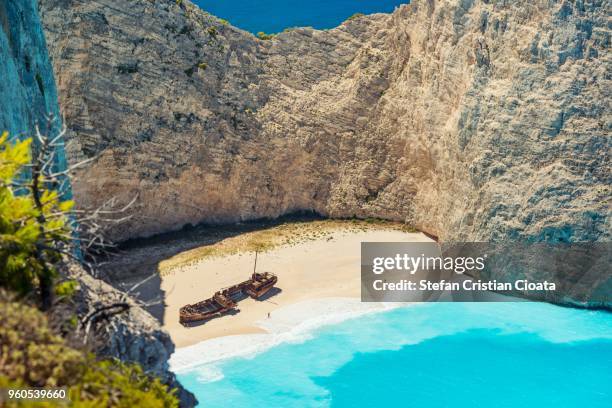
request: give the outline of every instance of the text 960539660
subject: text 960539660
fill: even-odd
[[[31,401],[60,400],[66,400],[68,397],[67,391],[65,387],[58,387],[54,388],[0,388],[0,402],[19,401],[24,401],[28,400]]]

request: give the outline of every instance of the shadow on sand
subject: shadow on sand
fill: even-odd
[[[165,308],[164,300],[165,294],[161,287],[161,278],[158,271],[160,262],[183,252],[196,248],[212,245],[228,238],[255,231],[268,229],[285,223],[323,220],[323,217],[310,213],[300,213],[282,217],[274,220],[260,220],[221,226],[207,225],[189,226],[179,231],[157,235],[153,237],[126,241],[119,245],[118,251],[105,260],[101,272],[102,278],[120,290],[128,291],[138,284],[138,288],[132,291],[131,295],[145,304],[148,311],[163,324]],[[266,301],[280,292],[279,288],[273,288],[258,301]],[[202,300],[214,294],[202,293]],[[251,271],[245,271],[246,275]]]
[[[282,292],[282,289],[277,287],[273,287],[265,294],[258,299],[255,300],[262,302],[265,301],[269,301],[269,299],[277,295]]]
[[[236,315],[240,313],[240,309],[233,309],[224,313],[220,316],[207,319],[195,322],[184,323],[183,326],[188,327],[197,327],[205,324],[210,321],[218,318],[222,318],[224,316],[232,315]]]
[[[197,327],[205,324],[210,321],[224,316],[231,315],[235,315],[240,313],[239,305],[237,309],[233,309],[224,313],[220,316],[207,319],[196,322],[183,323],[183,326],[188,327]],[[268,291],[268,292],[258,299],[254,299],[260,303],[266,301],[271,302],[269,299],[277,295],[282,292],[282,289],[274,287]],[[233,297],[234,301],[238,302],[245,299],[250,296],[243,294],[240,296]]]

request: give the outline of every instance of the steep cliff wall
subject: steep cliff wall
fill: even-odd
[[[197,401],[193,394],[183,388],[176,378],[175,374],[170,371],[168,361],[175,347],[168,333],[162,330],[158,321],[123,293],[118,291],[110,285],[83,272],[76,266],[72,266],[72,272],[79,281],[81,289],[76,300],[80,306],[82,315],[86,315],[97,308],[116,303],[128,302],[131,306],[127,312],[113,316],[104,324],[96,328],[96,339],[98,344],[96,354],[118,358],[123,361],[138,363],[149,373],[156,375],[165,383],[176,389],[182,407],[191,407],[196,405]]]
[[[0,0],[0,133],[6,130],[14,137],[31,137],[37,124],[43,132],[57,132],[61,124],[58,119],[48,128],[47,118],[51,115],[58,117],[59,109],[54,77],[48,54],[35,0]],[[142,364],[144,369],[159,376],[172,385],[180,387],[168,367],[168,359],[174,348],[168,334],[162,331],[157,321],[141,308],[134,304],[128,313],[113,319],[106,328],[107,340],[98,353]],[[118,298],[122,295],[104,283],[81,272],[79,278],[82,290],[78,293],[83,297],[83,306],[95,306]],[[193,395],[180,388],[179,389],[184,406],[193,406],[195,402]],[[66,167],[61,144],[57,148],[56,157],[60,168]]]
[[[229,222],[307,209],[335,217],[358,216],[403,220],[445,239],[484,240],[514,238],[569,241],[610,239],[610,156],[610,32],[607,21],[608,1],[533,1],[417,0],[388,15],[373,15],[352,20],[332,30],[295,29],[264,42],[223,23],[186,2],[159,0],[42,0],[43,14],[63,106],[73,137],[78,143],[71,157],[99,155],[74,186],[81,205],[97,205],[113,194],[125,202],[139,195],[132,222],[114,233],[117,238],[143,236],[199,222]]]
[[[34,0],[23,0],[17,1],[1,0],[0,6],[0,132],[7,131],[14,137],[25,137],[32,136],[37,123],[44,130],[47,124],[46,116],[59,114],[58,102],[53,73],[49,60],[43,31]]]

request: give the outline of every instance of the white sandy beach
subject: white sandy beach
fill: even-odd
[[[350,231],[339,229],[332,232],[325,237],[292,245],[287,245],[259,254],[257,271],[268,271],[277,275],[279,279],[277,286],[281,291],[263,302],[248,298],[239,302],[239,313],[218,318],[196,327],[183,327],[178,320],[178,311],[183,305],[200,301],[211,296],[215,291],[248,279],[253,269],[254,253],[245,253],[201,260],[187,266],[178,267],[162,278],[162,289],[165,293],[165,304],[164,327],[170,334],[177,347],[186,347],[200,342],[225,336],[287,332],[300,327],[300,323],[317,325],[336,322],[355,315],[385,308],[383,304],[363,304],[359,302],[360,294],[360,242],[426,242],[431,240],[423,234],[384,229],[372,229],[365,231]],[[313,320],[317,315],[322,318]]]

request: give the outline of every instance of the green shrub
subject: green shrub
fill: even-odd
[[[268,34],[264,32],[258,32],[257,35],[258,38],[262,40],[269,40],[275,37],[276,34]]]
[[[5,287],[23,296],[38,288],[41,304],[48,306],[53,295],[53,281],[57,275],[56,265],[62,260],[61,252],[71,239],[71,226],[66,214],[72,209],[73,201],[63,201],[56,190],[51,189],[50,182],[44,177],[44,165],[32,163],[31,140],[10,142],[6,132],[0,138],[0,287]],[[31,164],[26,178],[24,169]]]
[[[46,315],[34,307],[14,300],[15,296],[22,298],[37,289],[43,307],[54,297],[61,299],[71,297],[78,288],[78,282],[67,279],[57,285],[56,279],[59,275],[58,266],[62,264],[64,255],[69,252],[72,239],[72,226],[68,216],[74,203],[62,199],[55,186],[58,179],[53,177],[51,145],[43,139],[32,153],[30,140],[11,142],[5,132],[0,137],[0,387],[66,387],[73,407],[178,407],[178,400],[159,379],[145,374],[140,366],[123,363],[117,360],[99,360],[93,353],[68,345],[66,340],[52,329]],[[64,330],[67,324],[73,332],[78,325],[77,317],[68,315],[64,317]],[[57,406],[53,403],[30,403],[26,402],[7,406]]]
[[[364,14],[362,13],[356,13],[354,14],[348,18],[347,19],[346,21],[350,21],[364,16]]]
[[[9,300],[3,295],[0,301],[0,352],[2,363],[0,367],[0,387],[67,387],[69,398],[73,407],[178,407],[178,398],[159,379],[145,374],[138,365],[126,364],[116,360],[97,360],[93,354],[68,346],[61,337],[55,334],[49,326],[46,316],[35,308]],[[38,404],[29,406],[46,406]]]
[[[61,298],[70,298],[79,288],[78,282],[75,280],[69,280],[56,284],[54,289],[55,291],[55,295]]]

